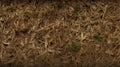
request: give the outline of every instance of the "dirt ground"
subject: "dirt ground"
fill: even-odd
[[[120,0],[25,0],[0,0],[0,67],[120,67]]]

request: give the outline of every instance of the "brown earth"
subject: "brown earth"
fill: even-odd
[[[67,0],[50,0],[22,0],[18,1],[12,0],[0,0],[0,67],[120,67],[120,0]]]

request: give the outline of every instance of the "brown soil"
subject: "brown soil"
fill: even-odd
[[[34,0],[16,0],[0,0],[0,67],[120,67],[120,0],[66,0]],[[80,46],[72,46],[73,43],[76,43]]]

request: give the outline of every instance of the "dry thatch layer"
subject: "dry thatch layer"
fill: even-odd
[[[52,1],[46,0],[48,1],[40,0],[28,0],[24,2],[22,0],[18,1],[12,0],[13,1],[7,0],[1,0],[0,3],[0,62],[0,66],[21,67],[21,66],[26,67],[32,66],[35,67],[89,67],[93,66],[97,67],[106,66],[116,66],[114,67],[120,66],[120,5],[119,1],[115,2],[109,1],[101,1],[97,0],[97,1],[93,0],[85,1],[80,0],[72,1],[74,0],[68,1],[64,1],[50,0]]]

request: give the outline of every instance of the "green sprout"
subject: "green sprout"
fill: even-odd
[[[93,39],[98,40],[102,39],[101,38],[100,34],[95,34],[91,37],[93,37]]]
[[[76,6],[74,9],[74,13],[76,13],[80,12],[80,7]]]
[[[74,42],[69,46],[69,50],[73,52],[78,52],[80,49],[80,44],[78,42]]]

